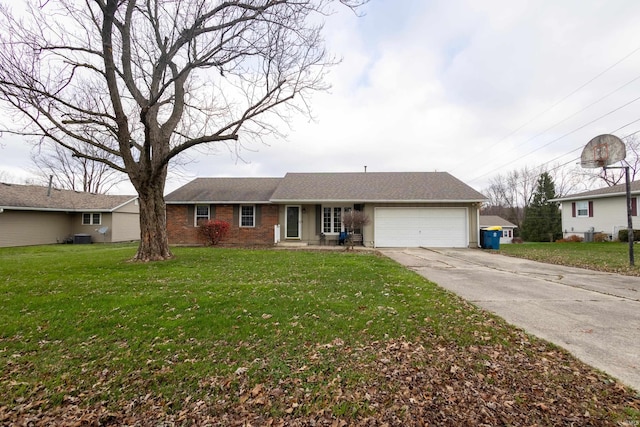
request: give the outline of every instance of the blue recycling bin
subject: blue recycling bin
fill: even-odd
[[[345,244],[346,239],[347,241],[348,233],[345,231],[341,232],[340,232],[338,240],[338,244],[341,245]]]
[[[486,229],[482,230],[483,236],[482,248],[487,249],[500,250],[500,239],[502,236],[502,229],[497,227],[491,227]]]

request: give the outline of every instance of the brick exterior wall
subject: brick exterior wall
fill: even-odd
[[[189,214],[189,210],[187,205],[166,205],[167,232],[169,241],[170,244],[183,245],[193,245],[204,244],[204,241],[199,238],[197,228],[193,226],[194,216]]]
[[[216,205],[211,219],[217,219],[229,222],[231,226],[228,236],[219,245],[224,246],[261,246],[274,244],[274,225],[278,224],[278,215],[279,209],[278,205],[260,205],[259,214],[260,218],[256,217],[257,227],[239,227],[237,218],[234,219],[234,205]],[[198,228],[194,226],[193,205],[181,205],[166,205],[168,239],[170,244],[179,245],[200,245],[204,244],[198,233]]]

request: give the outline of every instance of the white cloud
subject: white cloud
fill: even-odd
[[[602,100],[609,93],[640,76],[640,50],[613,66],[640,45],[638,21],[640,3],[634,0],[590,1],[586,0],[492,1],[459,0],[427,2],[422,0],[370,1],[360,19],[345,9],[327,17],[325,35],[329,49],[344,60],[328,75],[332,90],[314,95],[311,102],[316,121],[296,116],[286,140],[267,139],[268,145],[250,144],[239,160],[224,148],[216,155],[192,155],[198,161],[185,165],[182,177],[169,180],[168,191],[196,176],[280,176],[289,171],[361,171],[366,164],[368,171],[445,170],[481,190],[492,175],[527,165],[534,166],[557,158],[561,162],[569,162],[580,154],[573,152],[597,134],[611,132],[640,117],[640,100],[622,109],[622,105],[640,96],[640,78]],[[0,151],[2,166],[28,163],[28,153],[9,149],[10,141]],[[640,130],[640,122],[618,131],[619,137]]]
[[[36,178],[33,172],[34,166],[31,161],[31,153],[33,149],[32,145],[24,140],[24,137],[3,135],[0,138],[0,181],[15,183],[25,183]]]

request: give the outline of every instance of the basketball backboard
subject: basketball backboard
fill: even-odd
[[[581,166],[584,168],[596,168],[605,167],[625,159],[626,155],[626,151],[625,144],[616,136],[608,134],[604,134],[594,137],[584,148],[581,155]]]

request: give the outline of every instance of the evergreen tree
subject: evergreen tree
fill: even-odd
[[[522,227],[522,235],[524,240],[537,242],[554,241],[562,237],[561,220],[561,214],[557,203],[548,201],[556,197],[554,184],[550,175],[545,171],[538,179],[537,186],[531,202],[525,209],[525,216]]]

